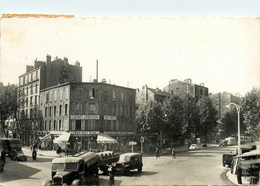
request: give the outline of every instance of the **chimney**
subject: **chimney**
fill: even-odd
[[[200,83],[200,86],[204,86],[204,83]]]
[[[66,57],[64,57],[64,63],[68,63],[68,58]]]
[[[76,61],[75,64],[75,66],[80,67],[80,62]]]
[[[104,77],[101,82],[102,83],[106,83],[106,79]]]
[[[191,78],[186,78],[188,79],[183,80],[188,83],[192,83],[192,82]]]
[[[51,61],[51,56],[48,54],[46,57],[47,64],[48,63],[52,62]]]

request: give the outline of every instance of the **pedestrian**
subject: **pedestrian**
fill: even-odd
[[[66,145],[65,148],[65,156],[68,156],[68,145]]]
[[[173,146],[172,151],[172,159],[175,158],[176,160],[175,148]]]
[[[160,157],[159,152],[159,148],[157,146],[156,148],[156,158]]]
[[[111,170],[109,173],[109,184],[110,186],[114,186],[114,180],[115,182],[114,177],[114,176]]]
[[[237,168],[237,180],[238,184],[242,184],[242,170],[241,165],[238,165]]]
[[[61,147],[59,145],[56,151],[56,152],[61,158],[60,152],[61,154]]]

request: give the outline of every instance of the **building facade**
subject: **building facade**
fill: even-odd
[[[26,73],[19,76],[18,93],[18,99],[20,107],[18,111],[18,121],[22,131],[20,134],[20,138],[22,139],[23,143],[28,145],[37,140],[37,136],[40,130],[40,123],[43,119],[41,111],[39,109],[40,94],[40,90],[62,83],[67,82],[73,81],[82,82],[82,69],[78,61],[73,65],[68,64],[68,59],[64,57],[64,60],[57,58],[51,62],[51,56],[47,55],[46,62],[42,61],[34,60],[34,66],[26,65]]]
[[[99,133],[106,133],[119,141],[113,148],[117,148],[121,150],[127,148],[129,141],[133,141],[135,132],[134,131],[135,107],[135,89],[132,89],[118,86],[104,83],[92,82],[81,83],[71,82],[47,88],[40,91],[40,109],[42,110],[44,117],[43,125],[41,126],[42,130],[47,134],[51,132],[53,134],[66,131],[71,133],[71,147],[76,144],[78,146],[82,149],[99,148],[103,148],[95,142]],[[53,145],[46,142],[43,146]]]
[[[153,102],[156,103],[163,103],[163,102],[166,98],[171,96],[171,94],[170,94],[165,91],[163,91],[157,88],[158,89],[155,89],[151,88],[146,85],[144,86],[143,86],[141,90],[137,90],[136,95],[136,104],[137,106],[142,104],[145,103]]]
[[[188,94],[196,98],[196,102],[197,101],[204,96],[208,96],[208,93],[209,91],[207,87],[205,87],[203,83],[199,84],[194,84],[191,79],[186,79],[183,81],[178,80],[176,79],[172,79],[174,80],[170,80],[168,85],[162,89],[165,91],[171,94],[174,94],[179,96],[182,98],[183,98]]]

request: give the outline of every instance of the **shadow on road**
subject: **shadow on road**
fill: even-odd
[[[42,170],[34,168],[25,165],[23,164],[19,164],[19,168],[15,169],[16,170],[12,170],[8,167],[8,163],[5,167],[4,172],[1,173],[0,176],[1,183],[23,179],[27,179],[33,175],[36,174]],[[34,179],[38,179],[36,178],[31,178]]]

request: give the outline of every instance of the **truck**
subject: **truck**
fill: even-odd
[[[46,186],[49,185],[99,185],[98,167],[99,165],[99,157],[96,153],[92,152],[82,152],[72,157],[56,158],[52,160],[51,180],[44,181],[42,185]]]
[[[118,155],[120,154],[115,153],[112,151],[105,151],[103,152],[99,152],[97,153],[99,157],[99,168],[103,173],[104,175],[108,175],[108,168],[113,166],[112,165],[112,164],[117,162],[118,161],[120,156]]]

